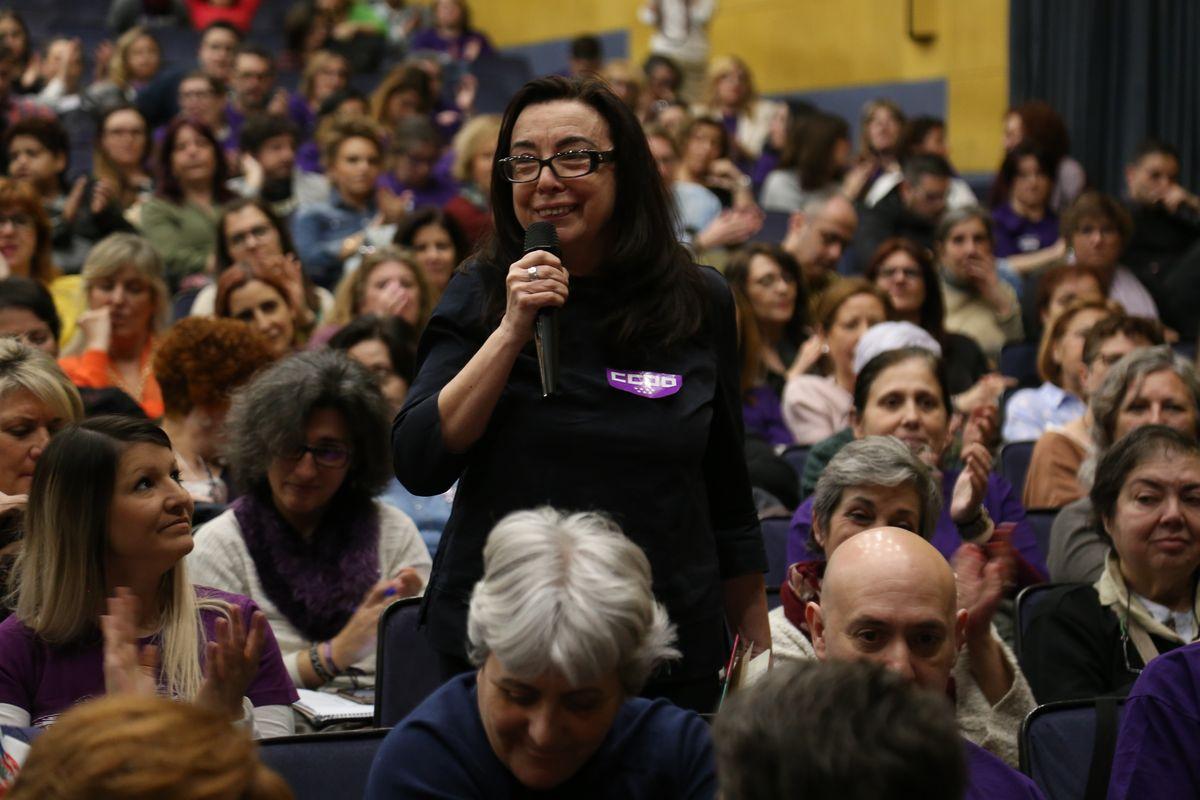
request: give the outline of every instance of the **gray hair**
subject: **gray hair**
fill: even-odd
[[[935,231],[934,241],[939,245],[944,243],[948,238],[952,230],[960,224],[971,219],[978,219],[983,223],[989,242],[994,243],[993,228],[991,214],[978,205],[969,205],[961,207],[948,209],[942,215]]]
[[[268,366],[233,394],[227,422],[226,458],[240,484],[250,491],[269,492],[266,475],[273,458],[303,443],[306,422],[312,411],[332,408],[342,414],[350,434],[352,455],[349,470],[338,495],[350,492],[351,500],[368,501],[386,486],[392,474],[391,465],[388,407],[371,372],[341,351],[325,350],[298,353]]]
[[[1080,483],[1086,488],[1090,487],[1094,479],[1097,463],[1113,444],[1117,421],[1124,400],[1130,389],[1138,385],[1149,375],[1163,371],[1170,371],[1177,375],[1191,394],[1194,406],[1200,415],[1200,380],[1192,363],[1165,344],[1152,347],[1138,348],[1125,355],[1109,369],[1100,385],[1089,399],[1089,408],[1093,418],[1091,451],[1079,470]]]
[[[548,507],[508,514],[492,529],[483,552],[484,574],[473,590],[468,615],[469,656],[480,667],[491,653],[510,671],[531,678],[555,669],[572,685],[580,685],[615,670],[627,695],[637,695],[656,666],[681,654],[672,646],[676,635],[664,608],[654,600],[650,563],[640,548],[624,536],[612,519],[598,513],[564,513]]]
[[[810,549],[819,552],[821,547],[816,541],[814,531],[818,524],[825,531],[829,531],[833,515],[846,490],[854,487],[869,486],[892,488],[910,486],[915,489],[921,504],[917,534],[927,540],[932,538],[941,507],[941,491],[928,466],[916,456],[906,444],[891,436],[868,436],[847,444],[830,460],[815,487],[812,507],[813,523],[810,529]]]

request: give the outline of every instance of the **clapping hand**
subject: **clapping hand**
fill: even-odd
[[[103,663],[106,694],[153,695],[157,693],[158,648],[152,645],[138,646],[136,633],[140,604],[129,588],[117,587],[115,596],[107,599],[107,614],[101,615],[100,619],[104,642]]]
[[[244,626],[240,609],[234,606],[229,608],[229,619],[217,619],[214,641],[207,642],[205,649],[205,679],[195,699],[197,705],[226,713],[234,720],[241,719],[243,712],[242,700],[251,681],[257,673],[266,635],[266,616],[260,611],[255,612],[248,626]]]
[[[974,544],[966,543],[960,546],[951,560],[955,575],[959,607],[968,610],[967,639],[971,640],[989,636],[992,620],[1009,584],[1015,573],[1015,561],[1011,544],[1006,536],[998,531],[985,548]]]
[[[992,457],[990,451],[980,443],[975,442],[964,446],[961,456],[964,467],[954,485],[950,507],[951,518],[957,525],[966,524],[978,518],[986,491],[989,475],[992,465]]]

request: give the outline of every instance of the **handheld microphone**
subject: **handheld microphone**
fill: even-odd
[[[537,314],[535,324],[535,339],[543,396],[548,397],[557,393],[557,385],[559,372],[559,328],[556,308],[541,308]],[[551,222],[539,221],[531,224],[526,231],[524,241],[524,253],[528,254],[534,251],[542,250],[561,258],[556,229]]]

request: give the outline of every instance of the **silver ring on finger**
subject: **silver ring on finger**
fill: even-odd
[[[528,280],[533,281],[538,279],[538,268],[535,266],[533,266],[528,268],[527,272]]]

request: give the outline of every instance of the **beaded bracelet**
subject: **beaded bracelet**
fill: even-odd
[[[328,667],[334,675],[339,675],[342,671],[335,662],[332,653],[332,647],[331,640],[326,640],[323,645],[323,654]]]
[[[334,679],[334,675],[329,672],[321,661],[318,651],[318,644],[314,643],[309,649],[309,656],[311,665],[318,678],[324,683],[330,682]]]

